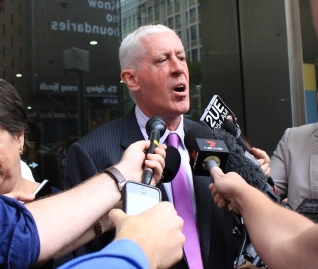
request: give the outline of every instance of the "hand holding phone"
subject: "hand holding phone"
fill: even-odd
[[[159,188],[154,187],[145,184],[132,181],[127,181],[123,189],[123,205],[125,213],[132,215],[137,215],[150,208],[161,201],[161,192]]]

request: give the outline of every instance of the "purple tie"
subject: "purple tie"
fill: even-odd
[[[184,221],[183,233],[185,234],[186,240],[184,246],[184,250],[188,263],[190,269],[201,269],[203,268],[201,255],[199,242],[195,219],[193,210],[191,194],[189,186],[187,181],[186,172],[181,164],[179,170],[175,177],[172,181],[172,188],[174,203],[175,208],[178,214]],[[175,133],[170,133],[166,140],[166,144],[173,146],[178,149],[179,143],[179,136]]]

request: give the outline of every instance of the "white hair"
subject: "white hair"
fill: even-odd
[[[160,24],[154,25],[147,25],[139,27],[139,28],[125,37],[121,43],[119,50],[119,57],[121,70],[128,69],[138,69],[141,57],[146,53],[146,49],[142,43],[142,39],[147,36],[162,33],[169,32],[173,33],[178,37],[175,31],[165,26]]]

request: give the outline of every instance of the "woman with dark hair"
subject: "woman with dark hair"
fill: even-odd
[[[21,172],[21,156],[24,151],[25,145],[28,145],[28,141],[25,138],[28,128],[27,123],[27,118],[20,95],[13,86],[4,80],[0,78],[0,90],[1,94],[0,103],[0,194],[3,194],[15,191],[22,191],[26,193],[33,193],[39,185],[39,183],[28,180],[22,177]]]
[[[28,194],[33,193],[39,187],[40,183],[31,181],[22,177],[21,168],[21,156],[24,152],[24,146],[29,144],[24,135],[28,132],[27,118],[20,95],[13,86],[4,80],[0,78],[0,90],[1,94],[0,103],[0,194],[6,194],[19,191]],[[57,192],[58,190],[51,187],[49,181],[39,194],[34,197],[37,198]],[[45,264],[43,268],[51,268],[53,265],[53,260],[51,260]]]

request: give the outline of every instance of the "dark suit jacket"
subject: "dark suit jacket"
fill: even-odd
[[[67,158],[65,172],[65,188],[67,189],[100,172],[104,169],[111,166],[119,161],[125,149],[131,144],[139,140],[144,140],[136,119],[133,108],[128,115],[117,120],[108,123],[93,131],[76,142],[70,148]],[[197,214],[197,220],[199,231],[201,251],[205,268],[212,268],[216,269],[229,268],[233,269],[234,254],[232,237],[233,225],[230,215],[217,207],[213,201],[208,186],[211,182],[211,177],[193,176],[196,200]],[[83,248],[78,253],[82,254],[95,251],[101,248],[113,238],[114,234],[106,233],[104,236],[94,240]],[[184,127],[185,131],[192,126],[198,123],[192,121],[188,119],[184,119]],[[188,268],[184,259],[172,268]],[[163,200],[168,200],[164,188],[161,188]]]

